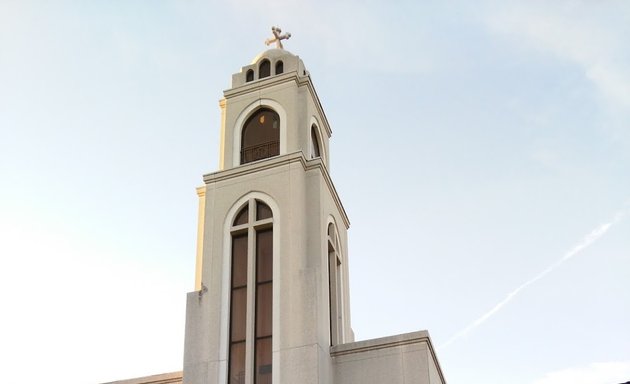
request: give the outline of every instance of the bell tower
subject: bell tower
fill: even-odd
[[[199,198],[199,223],[195,291],[188,294],[183,381],[188,384],[215,383],[232,384],[333,383],[333,370],[330,349],[332,345],[353,341],[349,311],[347,241],[348,219],[329,174],[329,139],[332,133],[309,74],[301,58],[283,49],[273,48],[262,53],[232,77],[232,84],[220,102],[221,113],[220,170],[203,176],[204,185],[197,190]]]
[[[222,112],[221,137],[220,166],[221,171],[264,158],[295,152],[302,151],[306,159],[321,158],[327,167],[328,141],[331,131],[307,70],[300,58],[283,49],[269,49],[259,55],[239,72],[232,76],[232,87],[224,92],[225,97],[220,104]],[[258,117],[254,116],[263,113]]]
[[[355,342],[350,320],[347,229],[349,221],[329,173],[329,142],[332,132],[308,71],[300,58],[283,49],[281,42],[291,36],[273,27],[275,48],[266,50],[232,77],[232,83],[221,101],[220,170],[203,176],[204,185],[198,188],[199,214],[195,291],[188,293],[187,298],[183,384],[444,384],[444,378],[427,332],[422,331],[370,340]]]

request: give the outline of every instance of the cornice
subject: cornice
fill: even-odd
[[[271,76],[263,79],[252,81],[236,87],[228,89],[223,91],[225,99],[231,98],[259,91],[292,81],[299,85],[301,84],[300,77],[296,71],[290,72],[284,74]]]
[[[174,372],[142,377],[124,380],[107,383],[104,384],[181,384],[183,379],[183,374],[182,370],[177,372]]]
[[[203,180],[206,185],[217,183],[231,179],[245,176],[267,170],[279,168],[288,165],[296,163],[301,164],[304,171],[319,170],[340,213],[347,229],[350,225],[349,219],[326,167],[320,158],[309,160],[306,159],[302,151],[298,151],[291,153],[273,157],[224,170],[203,175]]]

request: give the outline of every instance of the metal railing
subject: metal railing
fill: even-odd
[[[241,150],[241,164],[243,164],[270,157],[279,155],[279,141],[272,141],[263,143],[253,146],[246,147]]]

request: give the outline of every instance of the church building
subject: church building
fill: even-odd
[[[299,57],[282,48],[280,30],[273,28],[277,48],[266,50],[232,77],[232,83],[220,102],[221,116],[219,171],[203,175],[204,185],[197,189],[199,200],[198,240],[194,291],[187,294],[186,320],[183,371],[115,382],[121,384],[427,384],[446,384],[427,330],[370,340],[356,341],[351,326],[349,284],[349,252],[347,233],[350,223],[330,175],[330,140],[332,131],[305,65]]]

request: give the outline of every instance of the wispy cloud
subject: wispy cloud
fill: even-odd
[[[443,348],[448,346],[481,325],[494,315],[526,288],[535,283],[550,273],[582,251],[591,245],[605,234],[610,228],[621,220],[628,212],[629,204],[627,203],[616,213],[611,220],[597,227],[583,238],[567,252],[557,261],[532,278],[523,283],[511,292],[491,309],[460,331],[455,334],[443,344],[439,347]]]
[[[596,384],[607,383],[614,384],[624,382],[630,379],[630,361],[622,362],[610,362],[594,363],[586,366],[578,367],[573,367],[548,373],[543,377],[532,382],[532,384]]]

